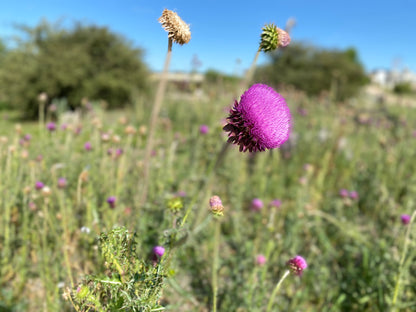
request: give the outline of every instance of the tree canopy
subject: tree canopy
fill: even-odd
[[[338,101],[355,95],[356,93],[368,80],[363,67],[359,61],[357,53],[353,48],[345,50],[332,50],[322,49],[301,43],[293,43],[287,47],[276,52],[269,54],[269,61],[266,65],[259,67],[256,73],[256,80],[276,85],[280,84],[291,85],[300,90],[304,91],[310,95],[317,95],[323,91],[328,91],[332,88],[336,88],[335,96]]]
[[[35,117],[38,110],[37,95],[42,92],[46,92],[50,98],[66,98],[70,107],[74,108],[80,105],[81,99],[86,98],[93,100],[105,100],[110,108],[125,106],[132,102],[135,91],[144,92],[147,88],[147,82],[148,70],[143,61],[143,51],[135,46],[119,35],[112,32],[105,27],[87,26],[77,23],[70,30],[44,21],[33,28],[20,25],[19,30],[23,32],[16,48],[8,51],[4,56],[0,68],[0,99],[9,103],[14,107],[23,110],[26,116]]]

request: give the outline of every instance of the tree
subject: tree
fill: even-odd
[[[256,74],[256,80],[265,82],[276,85],[281,84],[291,85],[298,89],[305,91],[308,95],[317,95],[323,91],[336,90],[335,96],[338,101],[352,96],[368,81],[363,66],[359,63],[357,52],[351,48],[344,51],[319,49],[315,47],[299,43],[293,43],[287,47],[270,54],[270,62],[264,66],[259,68]]]
[[[67,98],[70,108],[75,108],[81,104],[81,99],[86,98],[93,100],[105,100],[110,108],[122,107],[133,102],[133,95],[136,91],[143,92],[148,89],[147,78],[148,70],[142,60],[143,51],[135,47],[121,36],[113,33],[105,27],[91,26],[85,26],[78,23],[71,29],[65,29],[57,25],[52,25],[44,21],[34,28],[23,26],[18,27],[26,35],[20,40],[17,48],[8,52],[0,69],[0,97],[21,110],[29,117],[36,117],[38,110],[37,95],[42,92],[46,92],[50,98]]]

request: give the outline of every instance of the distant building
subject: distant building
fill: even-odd
[[[377,69],[370,74],[370,78],[372,82],[386,88],[392,89],[392,88],[399,83],[404,83],[408,82],[416,89],[416,73],[413,72],[406,68],[400,71],[396,70]]]
[[[195,87],[199,89],[202,85],[204,81],[205,77],[203,74],[199,73],[174,72],[168,72],[167,75],[167,81],[177,86],[181,89],[183,90],[187,90],[191,84]],[[156,80],[156,81],[160,80],[162,73],[158,72],[151,75],[151,79]]]

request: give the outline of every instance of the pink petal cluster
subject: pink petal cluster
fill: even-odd
[[[222,129],[228,133],[228,142],[239,145],[240,151],[245,152],[247,151],[252,152],[262,151],[279,147],[288,140],[291,126],[291,114],[284,98],[272,88],[263,84],[253,84],[241,97],[240,102],[236,102],[231,110],[228,118],[228,124]]]

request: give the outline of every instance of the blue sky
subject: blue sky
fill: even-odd
[[[157,20],[165,7],[175,11],[191,26],[192,37],[190,43],[184,46],[174,45],[171,66],[171,70],[191,70],[191,61],[195,54],[202,63],[201,71],[212,68],[230,74],[235,73],[239,74],[249,67],[257,50],[261,28],[267,23],[274,23],[283,28],[288,18],[295,18],[297,23],[292,32],[292,40],[304,41],[328,48],[340,48],[355,47],[367,71],[377,68],[406,67],[416,72],[416,17],[416,0],[348,0],[321,0],[251,1],[183,0],[179,1],[139,0],[22,0],[14,1],[0,0],[0,37],[11,43],[11,36],[16,33],[13,24],[19,22],[33,27],[43,18],[54,23],[61,19],[67,24],[76,21],[108,27],[112,30],[124,36],[135,45],[145,50],[145,61],[152,70],[161,70],[167,48],[167,37]],[[264,63],[268,58],[262,54],[258,63]]]

